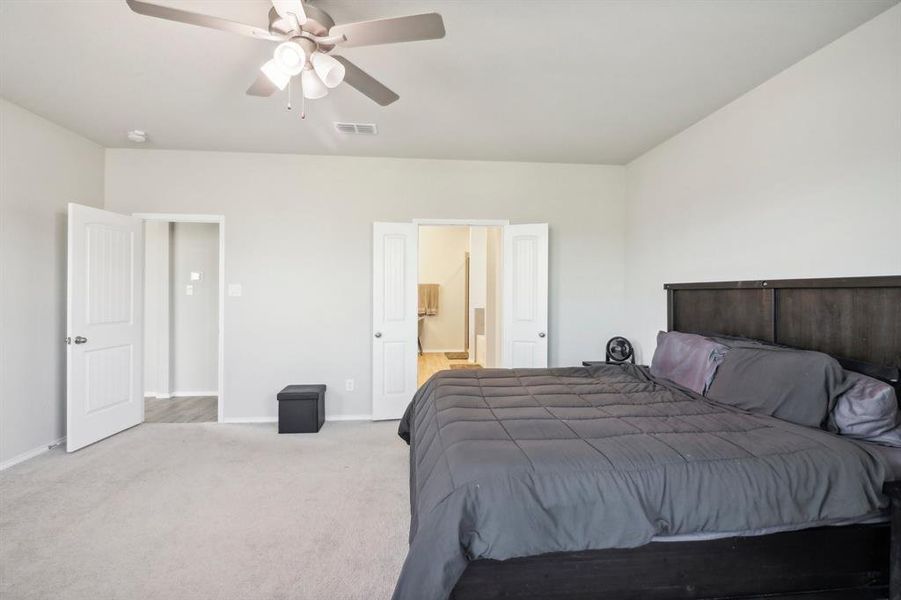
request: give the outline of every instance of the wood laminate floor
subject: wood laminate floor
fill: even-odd
[[[218,399],[214,396],[199,396],[195,397],[181,397],[166,399],[151,397],[145,398],[145,422],[156,423],[191,423],[214,422],[218,421]]]
[[[440,353],[426,352],[418,356],[418,385],[420,386],[424,383],[435,373],[439,371],[451,369],[451,364],[472,364],[467,360],[450,360],[446,358],[445,353]]]

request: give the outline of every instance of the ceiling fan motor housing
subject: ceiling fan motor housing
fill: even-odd
[[[298,36],[299,37],[292,38],[292,42],[299,44],[303,49],[306,54],[307,62],[314,52],[318,50],[318,45],[314,41],[307,38]]]
[[[335,25],[334,21],[329,14],[319,8],[304,3],[303,9],[306,14],[307,18],[306,22],[301,26],[301,31],[317,36],[323,36],[328,35],[329,29]],[[272,7],[269,11],[269,32],[278,35],[285,35],[297,31],[296,24],[289,19],[284,18]]]

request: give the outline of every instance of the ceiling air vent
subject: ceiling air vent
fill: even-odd
[[[375,124],[369,123],[336,122],[335,126],[338,132],[349,134],[368,135],[377,135],[377,128]]]

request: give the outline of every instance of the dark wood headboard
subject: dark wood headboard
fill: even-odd
[[[745,281],[666,284],[668,329],[690,333],[713,334],[757,339],[797,348],[820,351],[834,356],[848,369],[861,372],[897,384],[901,378],[901,276]]]

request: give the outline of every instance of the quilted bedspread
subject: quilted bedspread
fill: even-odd
[[[409,551],[394,593],[395,600],[437,600],[447,598],[470,559],[504,559],[552,552],[639,546],[663,535],[742,532],[778,527],[803,527],[878,515],[887,503],[880,490],[887,471],[879,458],[837,435],[722,406],[651,378],[645,368],[628,365],[604,365],[587,368],[446,371],[436,374],[418,391],[401,422],[399,434],[410,443],[411,522]]]

